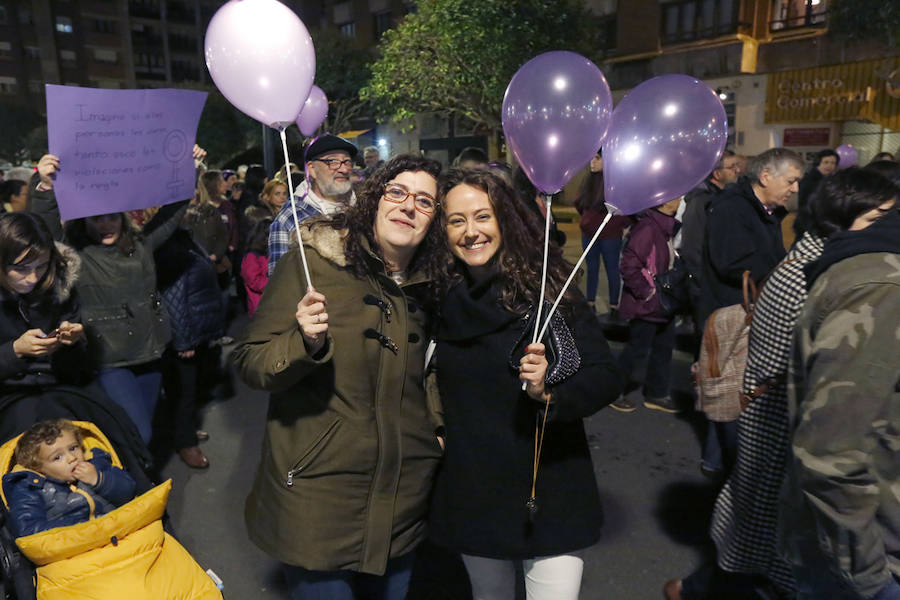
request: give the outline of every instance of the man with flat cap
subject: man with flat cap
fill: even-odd
[[[342,138],[332,135],[324,135],[315,139],[306,149],[304,154],[309,180],[301,183],[295,191],[295,202],[298,222],[317,215],[337,213],[355,202],[350,179],[352,160],[358,153],[357,147]],[[277,261],[288,251],[295,228],[291,202],[286,202],[270,226],[268,267],[270,277],[274,270]]]

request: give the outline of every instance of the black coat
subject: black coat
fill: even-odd
[[[35,385],[52,385],[58,383],[82,383],[90,379],[92,373],[85,367],[86,357],[86,344],[82,342],[69,347],[61,347],[48,358],[17,357],[12,345],[26,330],[39,329],[48,334],[63,322],[81,323],[79,302],[73,288],[81,263],[76,253],[68,247],[58,243],[58,248],[67,260],[65,272],[56,277],[53,286],[38,298],[30,301],[19,295],[0,288],[0,395],[6,393],[10,388]]]
[[[194,242],[190,232],[179,228],[154,254],[157,273],[157,284],[162,294],[170,319],[172,331],[172,348],[177,351],[190,350],[220,337],[224,334],[224,308],[214,265],[203,249]]]
[[[786,254],[783,243],[780,219],[776,214],[769,214],[755,195],[749,180],[742,178],[738,183],[727,186],[720,196],[713,200],[707,212],[706,237],[703,248],[703,260],[701,286],[701,311],[705,320],[713,310],[726,306],[743,302],[742,282],[744,270],[750,270],[753,281],[758,284],[773,270]]]
[[[795,222],[793,227],[798,240],[807,229],[808,231],[811,218],[809,203],[810,198],[825,177],[816,166],[805,174],[799,182],[798,187],[798,208]]]
[[[565,553],[590,546],[600,538],[602,511],[582,420],[614,400],[622,390],[623,382],[598,323],[582,299],[574,318],[568,319],[583,361],[579,372],[553,388],[554,403],[546,430],[536,492],[539,509],[531,525],[525,503],[530,496],[536,420],[543,407],[523,393],[517,371],[510,366],[510,352],[522,335],[525,324],[523,317],[499,308],[497,281],[489,280],[476,284],[462,283],[451,290],[445,302],[438,333],[437,370],[446,426],[446,451],[433,494],[429,527],[430,537],[438,544],[456,552],[496,558],[524,558]],[[517,365],[521,356],[511,357]],[[530,338],[533,331],[524,332]]]

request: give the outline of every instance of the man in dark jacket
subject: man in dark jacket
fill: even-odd
[[[737,168],[738,158],[731,150],[725,150],[709,177],[697,187],[684,196],[684,200],[686,207],[682,216],[680,254],[692,278],[688,281],[695,321],[699,324],[695,331],[698,338],[703,334],[699,327],[702,268],[703,244],[705,238],[706,212],[711,202],[718,197],[726,186],[737,181]]]
[[[776,208],[785,206],[792,193],[796,193],[804,162],[798,154],[782,148],[773,148],[759,155],[750,162],[748,176],[726,190],[717,198],[712,201],[708,210],[703,249],[701,277],[702,315],[704,322],[714,309],[741,303],[743,299],[742,280],[744,271],[749,270],[754,283],[760,283],[786,254],[783,244],[780,220],[775,214]]]
[[[702,260],[700,320],[697,325],[702,331],[709,316],[715,309],[741,303],[743,299],[743,273],[748,270],[754,283],[760,283],[782,259],[786,253],[783,243],[780,219],[776,214],[776,209],[783,207],[797,190],[804,166],[802,158],[794,152],[781,148],[773,148],[750,160],[747,176],[725,189],[720,196],[712,201],[708,210]],[[723,467],[726,475],[735,458],[737,443],[737,421],[715,424],[716,436],[722,451]],[[708,441],[704,448],[703,465],[716,471],[715,446]]]
[[[798,201],[798,211],[794,226],[794,230],[798,239],[807,230],[809,221],[808,206],[809,198],[824,178],[833,174],[837,170],[840,159],[839,155],[833,149],[823,149],[816,154],[813,164],[813,168],[808,171],[799,182]]]

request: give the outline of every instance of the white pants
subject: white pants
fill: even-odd
[[[583,570],[583,552],[577,552],[569,554],[522,560],[527,600],[578,600]],[[473,600],[515,600],[515,561],[461,555],[466,567],[472,584]]]

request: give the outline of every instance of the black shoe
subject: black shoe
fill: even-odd
[[[620,395],[614,402],[609,405],[614,409],[623,412],[632,412],[636,410],[637,406],[635,402],[624,395]]]
[[[669,413],[678,413],[683,411],[674,402],[670,396],[666,396],[661,398],[645,397],[644,402],[644,406],[651,409],[658,410]]]

